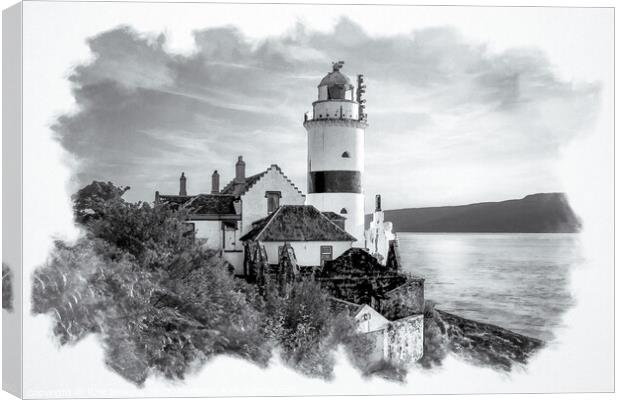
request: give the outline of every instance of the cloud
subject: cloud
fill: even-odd
[[[511,49],[502,53],[491,53],[484,44],[474,43],[450,27],[427,28],[400,35],[370,36],[358,23],[342,17],[330,32],[313,31],[299,22],[293,30],[259,40],[245,37],[236,27],[229,26],[206,29],[194,32],[195,50],[189,54],[175,54],[166,48],[166,35],[146,36],[125,25],[87,40],[93,59],[75,67],[69,79],[78,108],[74,113],[61,116],[52,127],[63,146],[83,162],[76,176],[83,185],[96,178],[132,186],[131,199],[152,200],[154,191],[175,193],[181,170],[189,176],[189,190],[194,193],[208,190],[211,171],[218,168],[224,181],[232,177],[236,156],[243,153],[252,174],[274,163],[279,164],[300,188],[305,189],[306,138],[301,119],[316,98],[316,85],[330,69],[332,60],[346,60],[344,72],[353,77],[358,71],[367,77],[369,126],[366,136],[366,192],[369,197],[382,192],[387,208],[427,205],[466,203],[515,197],[538,191],[562,190],[550,167],[563,147],[578,135],[588,132],[598,109],[600,87],[596,84],[561,81],[554,73],[553,66],[539,50],[531,48]]]

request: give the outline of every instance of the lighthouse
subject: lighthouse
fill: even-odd
[[[364,197],[362,183],[362,176],[364,169],[364,136],[367,123],[363,96],[365,87],[363,74],[357,76],[357,91],[350,79],[341,72],[344,62],[340,61],[333,64],[332,70],[321,81],[318,86],[318,99],[312,103],[313,107],[311,119],[306,113],[303,126],[307,129],[308,143],[308,188],[307,203],[324,212],[334,212],[345,218],[345,230],[357,238],[356,246],[362,247],[364,243]]]

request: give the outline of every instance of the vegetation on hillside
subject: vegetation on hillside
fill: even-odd
[[[327,296],[313,280],[293,281],[284,288],[270,281],[259,287],[234,278],[225,262],[188,231],[183,212],[172,210],[165,205],[127,202],[121,197],[130,188],[118,188],[111,183],[93,182],[74,195],[75,221],[85,232],[76,243],[57,242],[47,262],[33,274],[32,311],[36,314],[46,314],[54,318],[54,334],[61,345],[75,344],[89,334],[96,334],[104,347],[107,366],[139,386],[150,376],[159,375],[171,379],[182,379],[202,366],[208,359],[220,354],[234,355],[263,366],[267,365],[277,347],[285,363],[307,375],[329,378],[333,375],[333,349],[342,344],[355,364],[362,367],[365,343],[349,316],[330,312]]]

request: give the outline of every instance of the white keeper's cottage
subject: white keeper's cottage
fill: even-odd
[[[243,274],[243,244],[239,238],[252,229],[253,223],[266,217],[275,211],[282,205],[304,205],[305,197],[275,163],[262,172],[246,177],[246,165],[240,155],[235,165],[235,178],[220,190],[219,185],[219,173],[215,170],[212,175],[211,193],[191,195],[187,194],[187,178],[183,172],[180,178],[180,189],[178,195],[162,195],[156,192],[155,201],[169,204],[189,211],[188,223],[196,238],[206,240],[206,246],[220,250],[221,255],[234,267],[236,274]]]
[[[255,222],[252,229],[240,239],[245,242],[253,242],[259,244],[265,250],[269,264],[278,264],[283,247],[287,244],[291,246],[294,251],[297,265],[304,267],[322,266],[325,261],[330,261],[338,257],[351,247],[357,239],[342,228],[343,221],[336,216],[337,220],[329,219],[335,217],[330,213],[322,213],[312,205],[282,205],[276,211],[265,218]]]

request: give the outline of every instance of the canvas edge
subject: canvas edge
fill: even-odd
[[[2,49],[3,53],[2,74],[2,116],[2,214],[3,218],[2,229],[2,261],[8,265],[12,274],[12,311],[2,309],[2,389],[18,397],[23,396],[23,366],[22,348],[23,314],[22,287],[23,281],[22,232],[22,99],[22,43],[23,9],[21,1],[4,10],[2,14]]]

